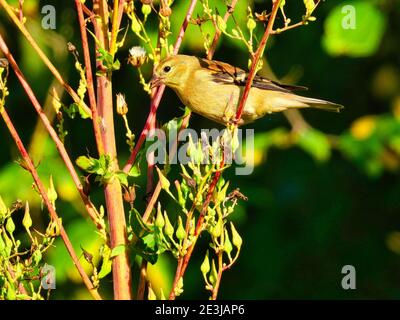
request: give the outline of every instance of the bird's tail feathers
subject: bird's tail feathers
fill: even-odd
[[[296,100],[301,103],[304,104],[304,107],[310,107],[319,109],[332,112],[340,112],[343,108],[344,110],[344,106],[339,104],[319,99],[311,98],[300,96],[296,96]]]

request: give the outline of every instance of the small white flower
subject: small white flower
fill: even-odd
[[[145,49],[143,47],[137,46],[135,46],[130,49],[129,50],[129,55],[128,62],[134,66],[136,67],[140,67],[145,62],[147,58],[147,54]]]

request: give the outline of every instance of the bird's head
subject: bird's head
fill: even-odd
[[[182,89],[182,87],[185,83],[193,66],[197,63],[198,65],[198,59],[194,57],[190,56],[182,55],[175,55],[166,58],[159,63],[153,72],[153,76],[150,82],[150,85],[152,89],[159,86],[163,84],[173,89]]]

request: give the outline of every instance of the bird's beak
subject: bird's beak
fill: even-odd
[[[162,78],[155,75],[153,75],[153,77],[151,79],[149,85],[150,83],[150,88],[153,89],[161,85],[163,80]]]

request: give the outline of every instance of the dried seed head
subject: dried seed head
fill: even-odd
[[[142,4],[147,5],[151,5],[153,2],[153,0],[140,0]]]
[[[143,48],[139,46],[133,46],[129,51],[128,63],[135,67],[139,67],[145,63],[147,59],[147,54],[144,48]]]
[[[162,0],[161,3],[160,14],[165,17],[169,17],[171,15],[172,11],[168,4],[169,3],[165,0]]]
[[[123,116],[127,114],[128,112],[128,106],[125,100],[125,98],[123,94],[122,93],[118,93],[116,96],[116,106],[117,112],[118,114]]]
[[[5,58],[0,58],[0,68],[4,68],[4,69],[8,68],[9,64],[8,60]]]

